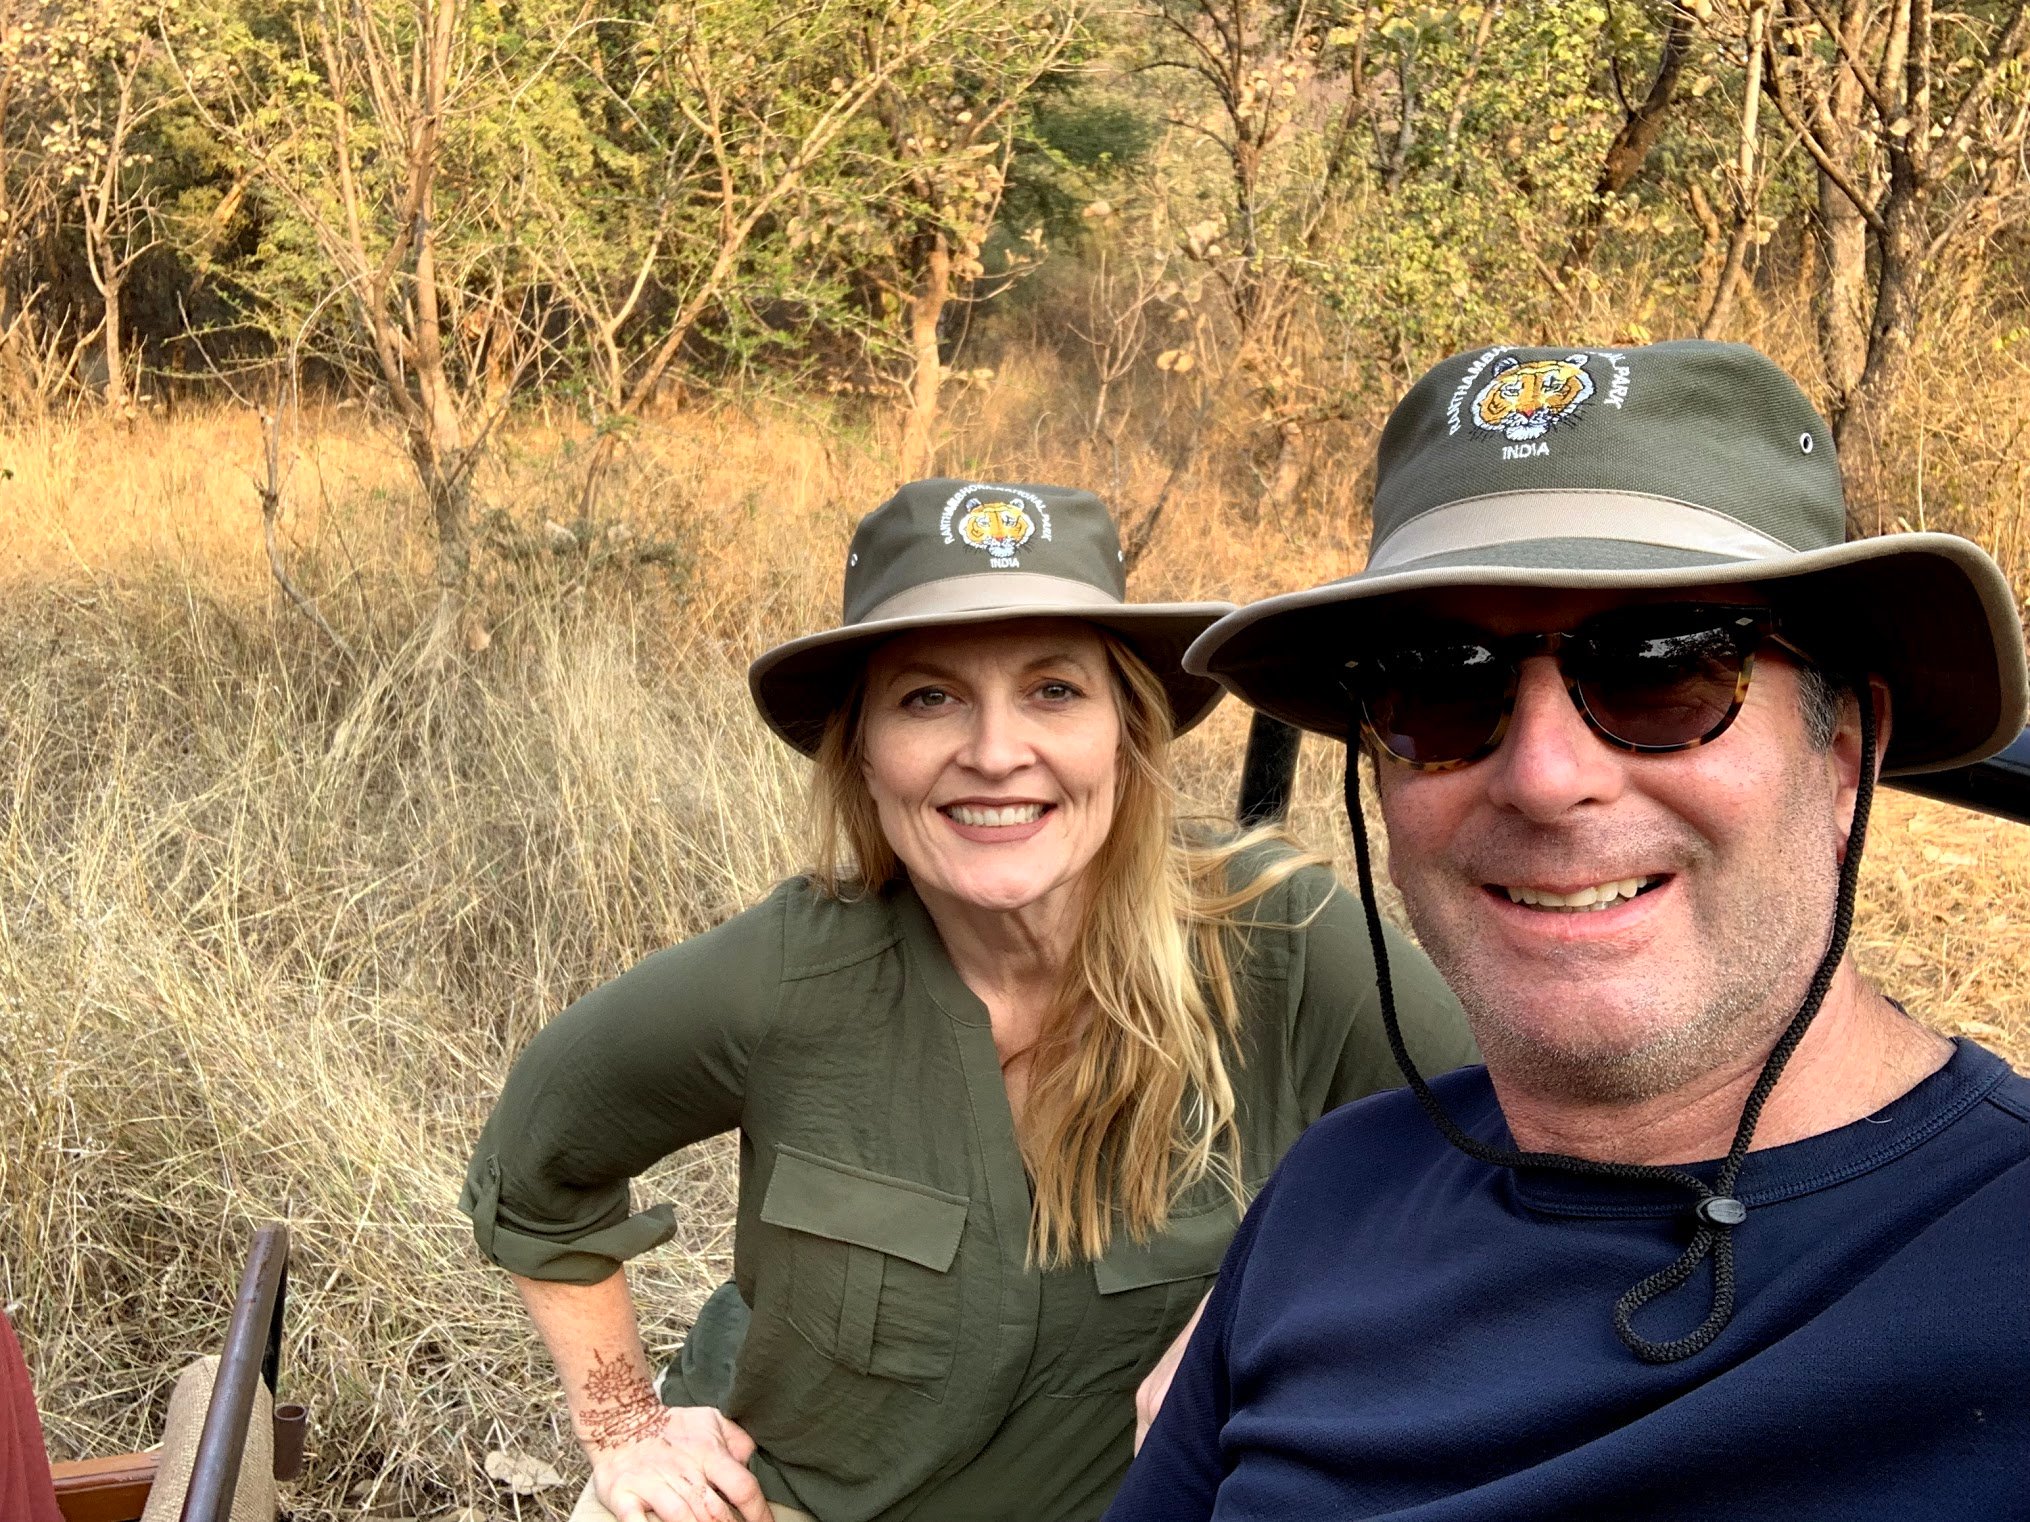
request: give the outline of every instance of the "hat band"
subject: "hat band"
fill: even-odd
[[[848,616],[848,624],[942,615],[969,614],[1005,608],[1014,610],[1074,607],[1117,608],[1123,605],[1120,598],[1078,579],[1021,571],[982,572],[934,580],[905,589],[880,602],[856,618]]]
[[[1527,541],[1547,539],[1600,539],[1642,544],[1746,560],[1764,560],[1799,553],[1793,547],[1726,514],[1675,499],[1640,493],[1580,491],[1511,491],[1464,499],[1429,510],[1401,525],[1374,546],[1367,569],[1370,574],[1434,556]]]

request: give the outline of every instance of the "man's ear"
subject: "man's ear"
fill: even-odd
[[[1843,863],[1851,834],[1860,773],[1861,739],[1859,693],[1849,689],[1839,706],[1839,716],[1830,748],[1837,779],[1836,813],[1841,840],[1838,857]],[[1877,676],[1868,677],[1867,689],[1875,720],[1874,780],[1879,782],[1883,760],[1891,739],[1893,720],[1891,692],[1885,680]]]

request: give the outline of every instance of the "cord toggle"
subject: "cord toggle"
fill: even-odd
[[[1694,1216],[1708,1226],[1729,1228],[1743,1224],[1747,1215],[1747,1207],[1738,1199],[1724,1194],[1701,1199],[1694,1208]]]

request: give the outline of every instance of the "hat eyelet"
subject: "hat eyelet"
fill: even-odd
[[[1808,455],[1814,452],[1815,444],[1814,437],[1808,430],[1799,435],[1798,443],[1801,453]]]

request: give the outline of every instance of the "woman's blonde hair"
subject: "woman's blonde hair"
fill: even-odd
[[[1231,882],[1235,860],[1281,832],[1267,827],[1211,844],[1182,838],[1167,757],[1174,730],[1167,695],[1152,671],[1125,643],[1102,629],[1123,730],[1114,821],[1091,865],[1083,921],[1034,1055],[1020,1138],[1033,1187],[1030,1257],[1045,1267],[1102,1255],[1118,1225],[1138,1242],[1162,1227],[1178,1194],[1212,1173],[1243,1203],[1240,1139],[1227,1063],[1238,1058],[1239,1013],[1229,943],[1243,925],[1238,912],[1320,856],[1281,851],[1238,887]],[[820,891],[844,899],[879,890],[905,876],[879,822],[863,773],[862,685],[858,683],[828,725],[817,756],[812,799],[817,862],[811,878]]]

